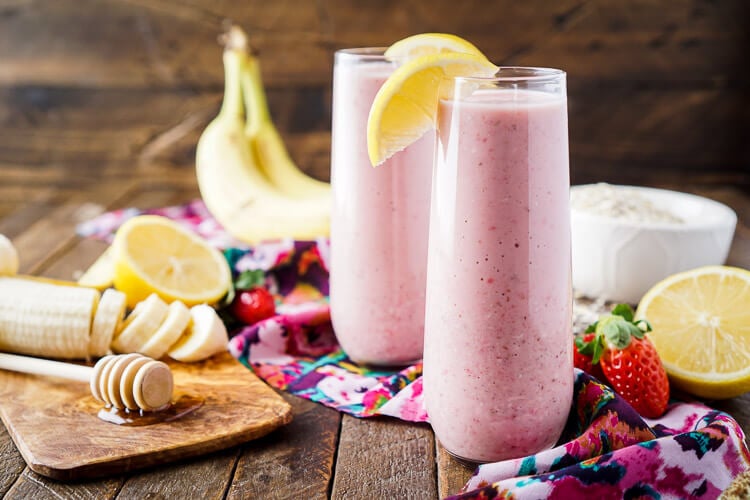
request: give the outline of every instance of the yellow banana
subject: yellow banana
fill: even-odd
[[[291,158],[276,127],[271,118],[263,85],[259,60],[250,52],[247,57],[247,63],[241,77],[241,83],[247,116],[246,134],[255,153],[260,168],[272,183],[283,193],[293,197],[313,198],[320,197],[331,200],[331,184],[310,177],[298,168]]]
[[[240,80],[244,67],[247,63],[246,36],[234,27],[227,35],[227,41],[223,56],[225,71],[225,95],[219,115],[206,127],[199,140],[196,153],[196,174],[201,195],[208,209],[221,225],[237,239],[250,243],[256,243],[263,240],[287,238],[308,239],[329,235],[330,200],[326,198],[294,198],[287,195],[274,186],[260,169],[258,160],[245,135],[244,110]]]

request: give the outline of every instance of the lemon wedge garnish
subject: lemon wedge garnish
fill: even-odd
[[[645,318],[654,326],[649,335],[657,350],[674,386],[701,397],[716,399],[735,397],[750,390],[750,271],[729,266],[708,266],[672,275],[655,285],[643,296],[636,313],[636,319]]]
[[[426,132],[435,128],[438,105],[439,92],[443,91],[445,96],[451,91],[440,84],[444,79],[461,76],[472,77],[489,77],[495,74],[499,68],[490,62],[482,55],[453,52],[442,53],[423,55],[407,62],[394,71],[377,93],[370,110],[367,127],[368,154],[373,167],[378,165],[416,141]]]
[[[113,279],[114,287],[126,294],[129,307],[133,307],[139,302],[145,299],[154,292],[167,302],[179,300],[189,306],[204,303],[216,303],[226,294],[231,284],[231,272],[223,255],[197,235],[164,217],[148,215],[131,218],[118,229],[112,245],[114,268]]]
[[[396,42],[387,49],[384,54],[386,58],[395,60],[412,59],[422,56],[444,52],[453,52],[474,54],[484,56],[476,46],[464,39],[452,34],[436,33],[424,33],[411,36]]]

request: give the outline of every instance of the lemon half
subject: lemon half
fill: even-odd
[[[179,300],[189,306],[204,303],[212,304],[218,302],[227,292],[231,284],[231,272],[222,254],[197,235],[165,217],[145,215],[135,217],[127,221],[118,229],[112,245],[114,266],[113,281],[115,288],[125,293],[129,308],[146,298],[154,292],[167,302]]]
[[[716,399],[735,397],[750,390],[750,271],[729,266],[707,266],[673,275],[654,285],[643,297],[636,312],[636,318],[646,318],[654,327],[649,334],[675,387],[705,398]]]

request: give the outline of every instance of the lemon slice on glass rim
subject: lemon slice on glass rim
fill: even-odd
[[[125,293],[129,307],[133,307],[154,292],[167,302],[179,300],[190,306],[202,303],[212,304],[218,302],[228,291],[231,286],[231,272],[223,255],[197,235],[164,217],[151,215],[141,215],[128,220],[117,231],[112,245],[113,257],[113,281],[115,288]]]
[[[706,266],[670,276],[653,286],[643,297],[636,312],[636,319],[645,318],[653,325],[653,331],[648,334],[654,345],[674,386],[695,395],[711,399],[732,398],[750,390],[750,271],[730,266]]]
[[[444,79],[462,76],[471,77],[492,77],[499,69],[480,53],[440,52],[426,54],[407,61],[392,73],[377,93],[370,110],[367,126],[368,155],[373,166],[379,165],[396,153],[418,140],[424,133],[435,128],[439,94],[449,95],[450,91],[447,86],[440,86]]]
[[[394,43],[385,51],[384,56],[389,59],[398,60],[407,60],[414,59],[421,56],[445,52],[454,52],[474,54],[483,56],[482,52],[475,46],[471,43],[464,39],[455,35],[442,33],[422,33],[405,38]]]

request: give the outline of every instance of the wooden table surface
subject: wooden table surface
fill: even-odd
[[[209,455],[142,471],[96,480],[62,483],[40,476],[28,469],[5,429],[0,428],[0,495],[8,499],[35,498],[337,498],[351,497],[394,498],[435,498],[457,492],[472,472],[454,461],[438,445],[429,426],[385,418],[360,420],[308,401],[284,394],[293,407],[294,419],[292,423],[259,440]],[[70,280],[92,263],[105,247],[103,243],[76,237],[75,225],[105,210],[131,206],[145,208],[185,202],[198,196],[192,171],[185,169],[178,175],[164,175],[156,169],[147,173],[106,177],[81,183],[23,169],[0,170],[0,191],[7,189],[24,193],[23,199],[15,203],[0,203],[0,232],[10,237],[20,252],[22,272]],[[729,260],[730,264],[750,268],[750,195],[735,187],[670,186],[712,197],[735,208],[740,218]],[[750,431],[750,394],[736,399],[712,403],[738,419],[746,432]]]

